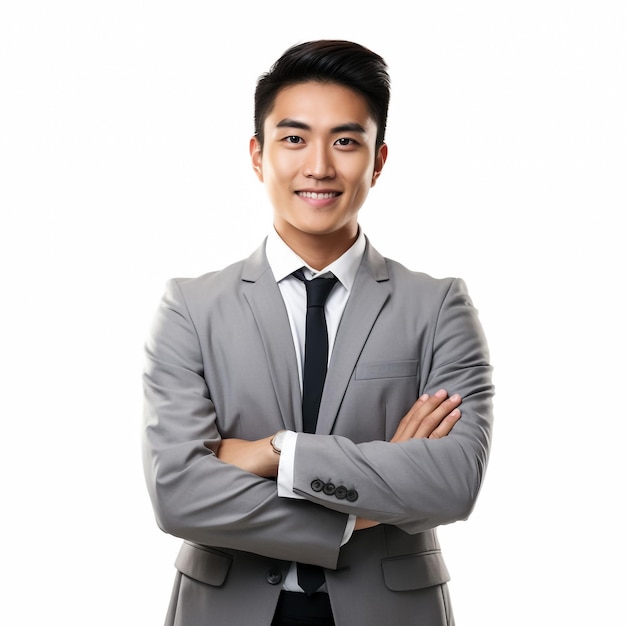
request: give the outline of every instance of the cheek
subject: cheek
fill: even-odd
[[[369,171],[365,172],[361,171],[359,179],[355,181],[355,193],[362,196],[367,195],[369,191],[372,186],[372,175]]]
[[[271,167],[265,167],[263,171],[264,177],[264,182],[266,189],[270,194],[275,196],[281,189],[284,185],[284,177],[281,172],[280,168],[277,168],[274,162]]]
[[[271,161],[271,166],[274,178],[279,179],[285,179],[292,178],[297,173],[299,165],[298,160],[293,152],[283,151],[279,151],[273,155]]]
[[[374,169],[374,161],[370,158],[364,158],[352,163],[344,170],[345,177],[350,180],[355,187],[362,187],[369,188],[371,185]]]

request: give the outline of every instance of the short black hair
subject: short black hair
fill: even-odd
[[[319,40],[302,43],[292,46],[273,64],[270,70],[259,78],[255,92],[255,103],[254,118],[255,134],[262,148],[264,141],[264,123],[273,108],[278,93],[282,88],[311,81],[337,84],[353,90],[364,98],[371,114],[377,125],[376,148],[380,147],[384,141],[390,97],[390,80],[386,63],[382,57],[360,44],[343,40]]]

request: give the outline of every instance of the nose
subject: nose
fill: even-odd
[[[323,145],[318,145],[312,144],[307,151],[306,160],[304,166],[304,174],[307,178],[311,178],[321,180],[335,177],[335,171],[331,153],[331,149]]]

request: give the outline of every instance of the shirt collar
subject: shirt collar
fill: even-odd
[[[315,276],[331,272],[349,292],[354,283],[358,269],[364,253],[366,241],[363,232],[359,227],[359,233],[356,241],[343,255],[318,272],[306,264],[280,237],[273,227],[266,240],[266,255],[277,284],[301,267],[305,267],[305,275],[309,279]]]

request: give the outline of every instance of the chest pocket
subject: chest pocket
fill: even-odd
[[[355,375],[356,380],[367,380],[391,378],[408,378],[417,376],[418,366],[418,360],[406,360],[404,361],[392,361],[365,363],[357,365]]]

